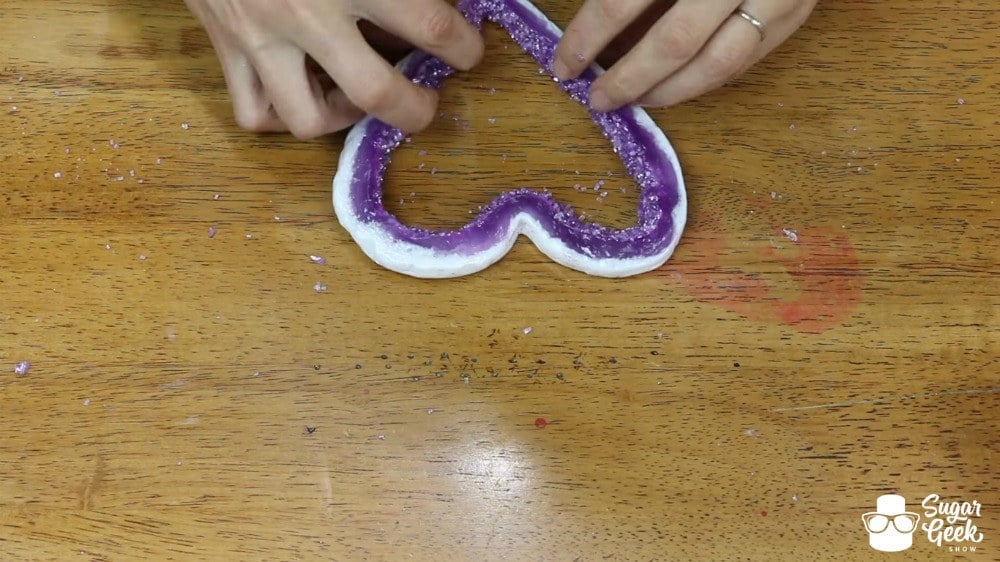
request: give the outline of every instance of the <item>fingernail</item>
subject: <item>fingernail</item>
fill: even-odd
[[[485,47],[481,39],[479,39],[474,48],[467,52],[466,55],[467,60],[463,62],[463,66],[459,69],[463,71],[468,71],[476,67],[483,59],[485,51]]]
[[[559,58],[555,58],[553,65],[553,70],[555,77],[562,81],[570,79],[570,70],[563,60]]]
[[[613,107],[611,100],[602,90],[596,90],[591,93],[590,104],[591,109],[600,112],[605,112],[611,110]]]

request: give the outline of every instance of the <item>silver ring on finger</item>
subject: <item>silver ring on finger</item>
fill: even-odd
[[[743,9],[739,9],[734,13],[754,27],[760,36],[760,41],[763,42],[766,37],[766,26],[761,20]]]

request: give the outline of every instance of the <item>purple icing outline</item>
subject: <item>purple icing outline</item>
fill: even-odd
[[[624,229],[615,229],[581,221],[569,205],[557,202],[550,193],[523,188],[504,192],[487,205],[476,218],[457,230],[431,230],[402,224],[396,216],[386,210],[382,201],[382,186],[392,153],[407,136],[401,131],[376,119],[370,119],[361,124],[363,136],[358,147],[350,184],[351,206],[357,219],[363,223],[378,222],[388,235],[400,241],[447,254],[476,254],[502,243],[509,235],[516,216],[521,213],[529,214],[552,236],[572,250],[589,258],[626,260],[669,252],[676,243],[685,220],[682,214],[674,224],[674,210],[686,203],[681,181],[670,157],[661,150],[653,133],[639,122],[640,110],[628,107],[609,113],[590,112],[593,120],[611,141],[614,149],[641,188],[637,224]],[[499,25],[551,75],[553,55],[561,32],[540,12],[516,0],[464,0],[458,5],[470,22],[480,28],[485,19]],[[437,89],[456,71],[439,59],[417,50],[401,64],[402,72],[415,83]],[[579,103],[589,106],[589,88],[599,71],[591,68],[578,79],[561,82],[560,87]]]

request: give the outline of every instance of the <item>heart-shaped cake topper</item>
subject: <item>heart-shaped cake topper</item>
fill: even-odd
[[[551,194],[524,188],[505,192],[489,203],[473,221],[456,230],[431,230],[404,225],[382,203],[382,186],[390,155],[404,140],[405,133],[372,117],[364,118],[348,135],[333,184],[333,203],[339,221],[369,257],[390,270],[417,277],[434,278],[455,277],[481,271],[507,254],[519,234],[525,234],[544,253],[560,264],[592,275],[614,277],[634,275],[655,269],[667,261],[678,243],[686,220],[686,196],[679,162],[667,138],[643,109],[633,106],[607,113],[591,112],[592,119],[602,129],[640,189],[637,224],[624,229],[614,229],[582,221],[568,205],[558,203]],[[528,0],[464,0],[458,7],[476,27],[488,20],[499,25],[551,75],[555,48],[563,32]],[[416,83],[438,89],[455,70],[436,57],[416,50],[398,65],[402,72]],[[594,66],[577,79],[561,82],[561,87],[574,100],[589,107],[589,86],[602,70]]]

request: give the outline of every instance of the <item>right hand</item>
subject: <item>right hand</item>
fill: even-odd
[[[426,127],[435,116],[439,94],[414,84],[377,53],[358,28],[364,21],[436,56],[458,69],[467,70],[479,63],[484,49],[481,35],[454,7],[444,0],[184,0],[204,25],[221,61],[238,125],[254,131],[288,131],[302,139],[313,138],[349,127],[368,113],[405,131],[414,133]]]

